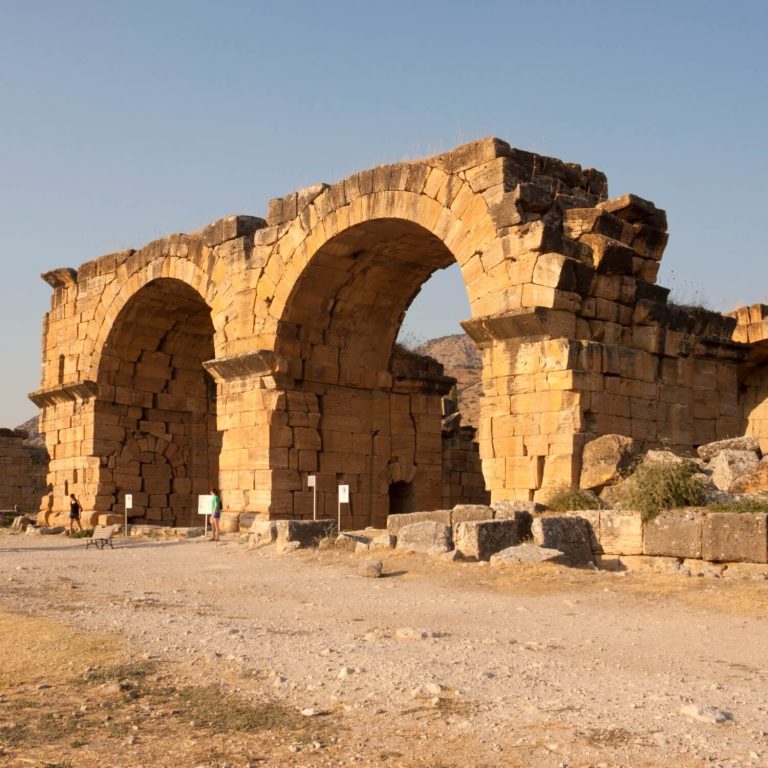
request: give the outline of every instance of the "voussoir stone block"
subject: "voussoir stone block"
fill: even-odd
[[[702,559],[710,561],[768,563],[768,514],[744,513],[726,513],[709,513],[705,516],[702,534]]]
[[[594,562],[593,558],[590,528],[588,521],[578,516],[542,516],[534,519],[532,526],[533,541],[537,546],[561,551],[569,562],[574,565],[587,565]]]
[[[644,524],[643,537],[643,555],[689,558],[702,558],[702,533],[706,510],[695,508],[680,509],[670,510],[659,515]]]
[[[512,520],[499,520],[467,521],[458,523],[454,528],[454,544],[456,549],[462,557],[480,560],[488,560],[490,556],[506,548],[520,544],[517,521]]]
[[[452,537],[451,527],[446,524],[429,520],[407,524],[399,529],[396,548],[399,550],[429,554],[449,551],[451,549]]]

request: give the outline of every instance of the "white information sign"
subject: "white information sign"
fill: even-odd
[[[198,502],[198,515],[208,515],[212,514],[212,506],[214,497],[211,495],[200,495]]]
[[[339,503],[349,503],[349,485],[338,485]]]
[[[307,478],[307,484],[309,488],[315,488],[316,486],[316,476],[314,475],[309,475]]]
[[[125,497],[125,508],[128,509],[132,509],[133,505],[133,501],[132,494],[126,494]]]

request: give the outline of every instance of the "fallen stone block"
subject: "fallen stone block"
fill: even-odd
[[[509,547],[491,555],[490,560],[491,564],[495,565],[510,564],[527,564],[544,562],[549,561],[557,561],[563,557],[563,552],[552,548],[546,548],[527,543]]]
[[[590,539],[593,554],[595,555],[604,553],[599,539],[600,533],[600,520],[601,510],[588,509],[590,510],[575,510],[559,513],[563,516],[568,517],[580,517],[588,522]]]
[[[532,501],[509,499],[496,501],[491,505],[494,512],[494,519],[500,520],[513,519],[517,522],[519,536],[521,541],[531,538],[531,527],[534,514],[542,512],[546,509],[542,504]]]
[[[370,548],[372,550],[391,549],[395,548],[397,540],[395,536],[385,533],[374,537],[371,541]]]
[[[768,564],[748,563],[728,563],[722,575],[723,578],[734,579],[743,579],[768,580]]]
[[[729,449],[722,449],[709,463],[709,467],[712,471],[711,479],[715,487],[723,491],[729,492],[735,481],[746,473],[756,468],[760,462],[755,452]]]
[[[701,446],[697,449],[697,453],[700,458],[705,461],[710,461],[723,450],[750,451],[759,456],[760,450],[760,445],[758,439],[752,436],[743,436],[745,437],[732,438],[709,443]]]
[[[452,520],[452,510],[435,510],[433,511],[427,511],[389,515],[387,519],[387,532],[391,535],[398,536],[400,530],[405,526],[421,522],[437,522],[450,527]]]
[[[454,528],[454,547],[462,557],[480,560],[488,560],[492,555],[501,550],[520,543],[517,521],[512,520],[489,520],[460,522]]]
[[[260,519],[255,519],[250,527],[248,543],[249,548],[254,548],[271,544],[277,539],[277,526],[276,521],[272,521]]]
[[[110,514],[100,514],[97,520],[97,524],[102,526],[111,525],[123,525],[125,520],[124,515]]]
[[[768,563],[768,514],[760,513],[726,513],[707,513],[704,520],[702,535],[702,559],[721,562],[745,562]]]
[[[720,578],[727,567],[727,563],[715,563],[700,559],[685,559],[681,564],[681,569],[686,570],[694,577]]]
[[[451,548],[451,526],[435,521],[425,520],[403,526],[398,532],[396,549],[404,551],[432,554],[438,552],[448,552]]]
[[[604,554],[613,555],[643,555],[643,529],[641,517],[637,512],[621,510],[600,510],[599,542]]]
[[[37,530],[39,534],[44,535],[57,535],[63,533],[65,530],[64,526],[60,526],[44,527],[40,526]]]
[[[367,578],[378,578],[382,575],[383,567],[382,561],[378,560],[365,560],[358,565],[358,574]]]
[[[284,547],[292,542],[297,542],[300,548],[317,546],[320,540],[330,536],[334,536],[337,532],[337,521],[332,519],[324,520],[290,520],[276,521],[276,543],[278,547]]]
[[[643,544],[642,553],[651,556],[662,556],[684,558],[702,558],[702,533],[704,517],[704,509],[688,508],[667,511],[645,523],[643,530]]]
[[[451,523],[454,527],[459,523],[470,521],[494,520],[494,512],[492,508],[486,505],[466,504],[455,505],[452,511],[451,518]]]
[[[533,519],[532,530],[533,540],[536,545],[550,549],[556,549],[562,551],[565,558],[570,564],[582,566],[594,563],[593,557],[589,523],[584,519],[579,517],[555,516],[543,516]]]
[[[347,532],[342,532],[337,535],[335,541],[335,547],[341,549],[352,551],[356,550],[360,544],[366,545],[365,546],[366,551],[369,547],[371,538],[359,534],[355,534]]]
[[[730,487],[730,493],[756,493],[768,490],[768,457],[765,457],[759,464],[735,479]]]
[[[605,485],[615,483],[621,476],[621,471],[629,466],[633,459],[636,452],[636,444],[632,438],[616,434],[608,434],[597,438],[587,443],[584,448],[580,481],[580,488],[585,489],[600,489]]]

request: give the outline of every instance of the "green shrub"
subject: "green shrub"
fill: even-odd
[[[71,538],[88,538],[92,537],[93,533],[93,529],[87,528],[76,531],[71,534]]]
[[[768,498],[764,497],[760,498],[752,498],[747,497],[725,502],[716,502],[708,505],[708,509],[715,512],[742,513],[768,513]]]
[[[707,495],[706,485],[699,474],[699,469],[693,461],[684,460],[680,463],[647,461],[642,462],[631,477],[624,485],[622,491],[622,501],[625,508],[639,511],[643,521],[649,521],[665,510],[689,506],[700,506],[706,503]]]
[[[603,505],[595,494],[581,489],[562,486],[553,491],[547,501],[547,506],[554,511],[563,512],[573,510],[600,509]]]

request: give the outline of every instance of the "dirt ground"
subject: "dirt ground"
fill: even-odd
[[[117,540],[115,550],[86,550],[83,540],[0,532],[0,765],[41,767],[230,766],[433,766],[529,766],[533,768],[680,766],[768,766],[768,581],[596,572],[553,565],[496,567],[384,552],[385,577],[370,580],[356,573],[362,556],[333,550],[277,554],[272,547],[250,551],[240,542]],[[679,710],[690,703],[718,708],[728,719],[719,724],[684,717]]]

